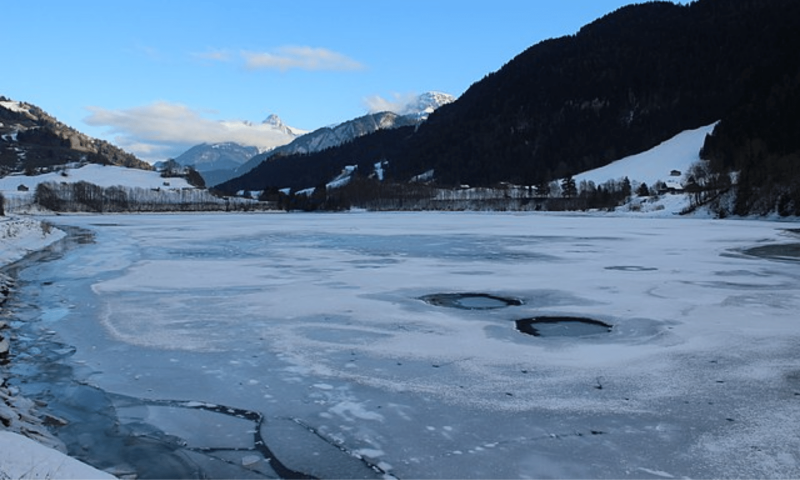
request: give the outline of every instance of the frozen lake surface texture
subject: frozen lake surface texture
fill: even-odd
[[[55,216],[53,222],[94,232],[93,242],[64,250],[19,272],[21,294],[16,308],[26,320],[15,375],[24,394],[47,401],[56,415],[71,422],[55,429],[75,456],[120,475],[135,471],[140,477],[339,478],[541,478],[800,477],[800,271],[797,252],[800,235],[789,224],[776,222],[470,213]],[[33,362],[47,353],[48,367]]]

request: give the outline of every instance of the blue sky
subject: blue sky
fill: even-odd
[[[95,137],[106,139],[150,161],[177,156],[195,143],[224,141],[233,123],[240,127],[234,140],[247,143],[241,120],[258,124],[273,112],[289,125],[306,131],[341,122],[426,91],[439,91],[458,96],[471,85],[541,40],[575,33],[582,25],[633,1],[625,0],[331,0],[321,1],[299,0],[29,0],[3,2],[4,43],[0,95],[35,104],[65,123]]]

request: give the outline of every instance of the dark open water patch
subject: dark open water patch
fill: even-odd
[[[484,310],[502,308],[510,306],[519,306],[523,304],[521,300],[509,297],[505,297],[483,293],[440,293],[421,297],[422,300],[432,305],[469,310]]]
[[[607,270],[615,270],[633,272],[653,271],[657,271],[659,269],[654,267],[649,267],[629,265],[625,265],[621,266],[609,266],[604,268]]]
[[[747,249],[742,252],[745,254],[758,257],[770,259],[796,261],[800,261],[800,243],[792,243],[790,244],[778,244],[764,245]]]
[[[612,330],[612,326],[598,320],[580,317],[556,316],[541,316],[516,320],[516,329],[523,333],[538,337],[580,337],[608,333]]]

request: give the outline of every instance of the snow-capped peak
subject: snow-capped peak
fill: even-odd
[[[441,106],[454,101],[455,97],[445,93],[432,91],[417,95],[405,95],[395,94],[393,99],[388,99],[378,96],[374,96],[364,99],[371,113],[390,112],[400,116],[411,117],[418,121],[425,120],[429,114]]]
[[[282,120],[279,116],[273,113],[268,116],[262,123],[262,124],[271,126],[276,130],[283,132],[294,137],[307,133],[307,131],[288,126]]]
[[[21,102],[17,101],[9,100],[0,100],[0,106],[8,110],[18,113],[30,113],[28,107]]]
[[[441,106],[455,101],[456,97],[445,93],[431,91],[419,95],[396,112],[393,112],[403,116],[413,117],[420,121],[427,119],[428,116]]]
[[[262,123],[271,125],[279,128],[285,126],[283,122],[278,115],[273,113],[268,116]]]
[[[424,112],[430,114],[436,109],[444,105],[454,102],[456,97],[445,93],[432,91],[424,93],[418,96],[416,102],[408,105],[408,110],[407,114]]]

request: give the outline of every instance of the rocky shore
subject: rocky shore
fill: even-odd
[[[19,395],[17,389],[7,385],[6,371],[0,367],[0,429],[23,435],[49,447],[54,448],[62,452],[67,452],[64,444],[50,433],[45,426],[45,421],[59,421],[41,413],[34,402]],[[0,273],[0,364],[5,365],[10,361],[10,349],[13,335],[5,307],[6,300],[14,285],[13,279],[4,274]]]

